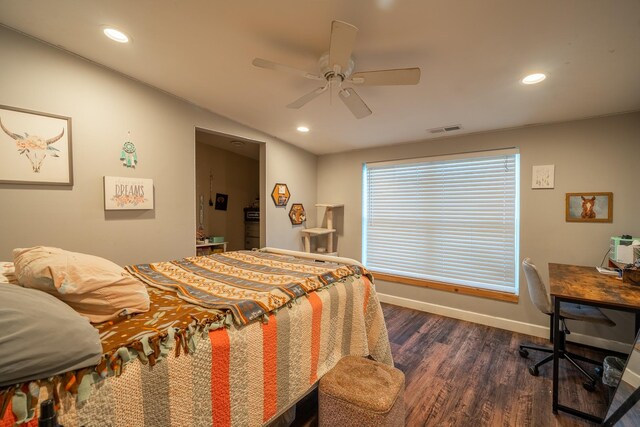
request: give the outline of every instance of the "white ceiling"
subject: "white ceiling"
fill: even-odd
[[[319,154],[432,138],[427,129],[461,123],[464,133],[583,118],[640,109],[640,0],[595,1],[573,0],[297,0],[108,0],[0,0],[0,23],[104,65],[232,119]],[[360,28],[354,49],[356,71],[419,66],[423,72],[418,86],[358,87],[357,91],[373,111],[373,115],[357,121],[334,94],[331,104],[328,92],[297,111],[284,106],[318,86],[318,82],[250,65],[253,57],[260,57],[317,73],[317,58],[328,49],[331,20],[344,20]],[[129,45],[117,44],[102,36],[101,27],[110,24],[127,32],[133,39]],[[525,86],[518,81],[530,72],[545,72],[549,77],[541,85]],[[303,123],[312,129],[308,134],[300,134],[294,129]]]
[[[224,134],[206,131],[207,130],[196,129],[196,142],[208,145],[220,149],[232,152],[239,155],[259,161],[260,155],[260,143],[237,137]]]

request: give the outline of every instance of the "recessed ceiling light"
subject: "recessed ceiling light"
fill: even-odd
[[[106,27],[103,31],[106,36],[112,40],[113,40],[119,43],[126,43],[129,41],[129,37],[124,33],[116,29],[111,27]]]
[[[546,75],[542,73],[536,73],[528,75],[521,80],[523,84],[527,84],[527,85],[540,83],[541,82],[546,79]]]
[[[309,132],[309,128],[305,126],[299,126],[298,128],[297,126],[297,131],[304,133],[305,133]]]
[[[245,145],[245,143],[244,141],[236,140],[231,140],[230,142],[233,146],[240,147]]]

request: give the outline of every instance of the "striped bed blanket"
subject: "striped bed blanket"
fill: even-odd
[[[325,263],[256,251],[235,251],[215,255],[185,258],[181,260],[131,266],[125,267],[128,271],[148,285],[175,292],[183,300],[203,307],[230,311],[236,323],[244,325],[278,309],[293,299],[352,275],[368,275],[365,269],[357,266],[331,263]]]
[[[205,328],[193,335],[194,349],[187,355],[172,351],[152,364],[136,359],[128,363],[119,376],[110,376],[92,385],[89,399],[80,404],[69,392],[60,394],[59,423],[68,426],[259,426],[267,424],[311,390],[317,381],[345,355],[370,356],[383,363],[393,364],[384,318],[374,287],[366,272],[351,270],[349,274],[336,273],[336,269],[346,267],[302,261],[297,265],[296,282],[302,282],[300,297],[295,289],[291,296],[275,310],[264,311],[257,321],[242,321],[251,317],[238,308],[240,315],[224,327]],[[0,422],[0,427],[13,425],[10,406]],[[52,395],[50,383],[40,388],[40,400]],[[304,271],[312,267],[328,270],[311,276]],[[275,268],[271,253],[261,261],[271,265],[267,269]],[[267,291],[286,292],[277,286]],[[310,280],[320,280],[318,286],[310,285]],[[38,425],[34,420],[24,425]]]

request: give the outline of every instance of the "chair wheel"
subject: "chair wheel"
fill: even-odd
[[[591,392],[595,390],[595,382],[585,382],[584,384],[583,382],[583,386],[587,391]]]
[[[520,349],[519,352],[520,356],[524,358],[527,358],[529,354],[529,352],[525,349]]]
[[[530,365],[528,369],[530,374],[533,376],[537,376],[539,375],[539,371],[537,366],[533,365]]]
[[[603,373],[603,368],[600,366],[599,366],[594,369],[595,373],[598,377],[602,377]]]

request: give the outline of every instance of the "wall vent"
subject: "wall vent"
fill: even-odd
[[[451,125],[447,126],[441,127],[436,128],[428,129],[428,132],[434,134],[449,132],[456,131],[462,129],[461,125]]]

